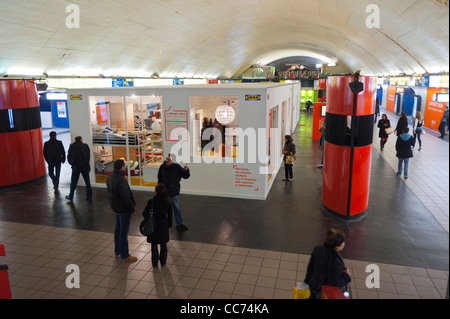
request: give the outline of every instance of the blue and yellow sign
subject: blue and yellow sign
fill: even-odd
[[[253,95],[245,95],[245,100],[248,101],[260,101],[261,99],[261,95],[255,94]]]
[[[83,96],[81,95],[70,95],[70,100],[82,100],[83,98]]]

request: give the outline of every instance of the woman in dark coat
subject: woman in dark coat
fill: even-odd
[[[283,161],[285,165],[285,179],[282,180],[285,181],[292,181],[293,179],[293,164],[287,164],[286,161],[286,156],[290,155],[295,156],[296,151],[296,147],[291,136],[286,134],[285,139],[285,144],[282,153],[284,154]]]
[[[408,126],[408,122],[407,117],[405,113],[401,113],[399,120],[397,123],[396,129],[395,129],[397,137],[399,137],[402,133],[403,135],[403,128]]]
[[[388,119],[386,114],[383,114],[381,118],[378,123],[377,127],[379,128],[380,146],[381,151],[385,150],[384,149],[384,145],[385,145],[387,141],[389,136],[386,132],[385,129],[391,127],[390,120]]]
[[[167,243],[169,240],[169,230],[172,226],[172,207],[170,199],[166,191],[164,184],[158,184],[155,189],[156,194],[153,198],[149,200],[144,210],[143,215],[144,218],[148,217],[153,206],[153,214],[155,222],[154,227],[154,232],[151,236],[147,237],[147,242],[151,243],[152,255],[152,263],[153,267],[158,267],[158,261],[160,261],[162,267],[165,265],[167,260]],[[160,251],[158,254],[158,243],[160,246]]]
[[[311,299],[321,299],[321,289],[322,285],[335,286],[345,292],[346,287],[351,280],[349,271],[345,265],[340,253],[344,248],[345,244],[345,237],[342,231],[332,228],[327,230],[326,239],[323,245],[315,247],[308,264],[306,276],[304,282],[309,285],[311,293]]]

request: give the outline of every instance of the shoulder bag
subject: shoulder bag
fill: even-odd
[[[152,201],[152,208],[150,211],[149,215],[141,221],[139,228],[142,235],[149,237],[150,236],[154,233],[154,224],[155,224],[153,211],[153,207],[154,199]]]
[[[286,159],[285,163],[288,164],[292,165],[292,163],[293,165],[295,161],[295,157],[292,154],[292,152],[290,153],[291,155],[286,155]]]

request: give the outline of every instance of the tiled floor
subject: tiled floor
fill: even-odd
[[[449,146],[436,136],[440,134],[428,128],[424,128],[422,138],[422,150],[418,151],[419,145],[418,140],[414,152],[414,156],[410,161],[408,179],[406,182],[409,187],[447,232],[449,232]],[[395,154],[395,136],[390,136],[384,151],[379,153],[392,168],[396,173],[398,162]],[[395,114],[385,111],[385,112],[391,120],[391,125],[395,128],[398,118]],[[379,151],[380,150],[378,139],[374,138],[374,148]],[[412,129],[411,123],[409,124],[410,130]],[[448,141],[448,135],[444,138]]]
[[[29,299],[90,298],[94,299],[155,298],[225,299],[229,298],[292,299],[292,287],[304,278],[309,255],[285,252],[174,239],[169,242],[169,258],[166,267],[153,269],[150,260],[150,247],[142,236],[129,236],[130,251],[140,259],[135,263],[124,263],[113,256],[113,235],[109,232],[56,227],[44,221],[40,224],[0,220],[0,243],[5,244],[6,256],[0,258],[0,263],[8,264],[13,297]],[[399,299],[424,298],[439,299],[445,297],[448,284],[448,270],[434,269],[346,259],[346,263],[352,275],[351,292],[354,299]],[[404,182],[416,195],[424,205],[448,233],[448,162],[448,143],[440,139],[431,131],[423,137],[424,144],[421,152],[416,152],[410,164],[410,178]],[[394,138],[390,139],[383,152],[379,152],[376,134],[374,140],[374,158],[380,156],[387,162],[395,175],[397,162],[394,149]],[[368,289],[366,285],[366,266],[373,263],[380,268],[380,288]],[[80,289],[70,289],[66,288],[66,279],[70,274],[65,268],[72,263],[80,268]],[[391,120],[395,125],[396,115],[390,114]],[[448,242],[448,235],[441,239]]]
[[[132,254],[139,258],[138,262],[132,263],[123,262],[113,256],[112,234],[85,230],[69,230],[62,228],[7,222],[0,222],[0,241],[6,245],[7,255],[1,259],[11,268],[10,279],[13,298],[42,299],[88,298],[93,299],[120,299],[127,298],[138,299],[167,298],[186,299],[227,299],[231,298],[284,299],[292,299],[292,289],[296,282],[304,279],[307,264],[309,259],[308,255],[180,241],[170,241],[168,262],[166,267],[152,268],[150,260],[150,246],[142,236],[129,236],[129,244]],[[439,299],[445,297],[448,279],[448,271],[384,264],[377,264],[380,270],[380,288],[368,289],[365,282],[369,274],[365,268],[371,263],[352,260],[345,260],[352,275],[351,291],[354,299],[399,299],[424,298]],[[71,275],[71,271],[66,272],[66,266],[76,264],[80,270],[80,289],[66,287],[66,279]]]

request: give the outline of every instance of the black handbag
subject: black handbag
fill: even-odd
[[[153,212],[153,200],[152,203],[152,208],[148,216],[142,220],[139,227],[141,234],[148,237],[152,235],[154,232],[154,226],[155,222]]]

